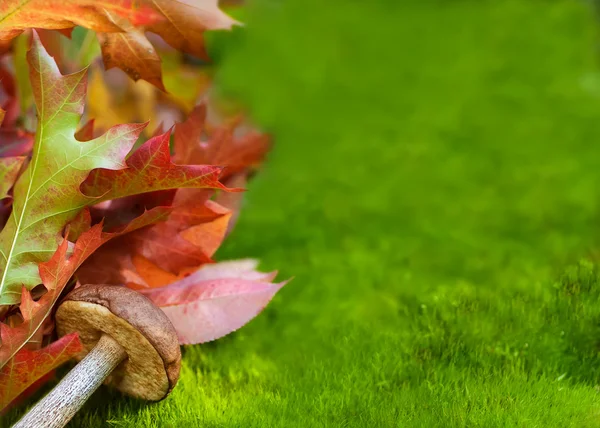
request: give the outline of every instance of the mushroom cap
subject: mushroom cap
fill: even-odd
[[[179,377],[181,357],[180,348],[176,332],[170,321],[160,308],[156,307],[147,297],[126,287],[110,285],[85,285],[76,289],[66,296],[56,312],[56,325],[59,336],[63,336],[72,332],[78,332],[84,349],[76,358],[80,361],[93,348],[103,334],[108,334],[123,347],[128,356],[112,373],[104,382],[131,396],[147,400],[157,401],[166,397],[174,387]]]

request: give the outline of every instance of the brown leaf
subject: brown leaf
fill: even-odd
[[[150,42],[145,36],[143,31],[137,29],[126,20],[117,16],[108,14],[109,16],[119,27],[124,29],[126,32],[104,33],[99,33],[98,37],[101,47],[104,62],[106,69],[110,69],[114,67],[118,67],[122,69],[135,81],[143,79],[152,84],[163,91],[165,90],[162,80],[161,67],[161,61],[156,51]]]
[[[175,127],[174,144],[174,161],[183,163],[221,165],[225,167],[221,178],[226,179],[234,175],[257,165],[262,162],[270,146],[270,141],[268,136],[255,131],[251,131],[240,137],[234,136],[235,124],[217,127],[207,140],[203,140],[205,129],[206,107],[199,104],[190,114],[187,120]]]
[[[207,58],[203,36],[203,31],[210,30],[230,29],[237,22],[218,9],[218,0],[181,0],[177,1],[165,0],[145,0],[145,4],[151,6],[165,17],[163,20],[147,25],[146,29],[159,35],[172,46],[181,51],[203,58]]]

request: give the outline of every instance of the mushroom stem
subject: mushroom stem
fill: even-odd
[[[106,378],[127,356],[123,347],[108,335],[104,333],[96,345],[61,381],[57,386],[33,407],[13,428],[31,428],[38,427],[57,428],[64,427],[92,394],[102,383]]]

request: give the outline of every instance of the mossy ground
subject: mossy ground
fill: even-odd
[[[217,77],[221,92],[246,104],[257,122],[276,137],[276,146],[265,168],[252,184],[239,226],[219,254],[220,258],[260,257],[265,269],[281,269],[281,278],[295,276],[263,314],[238,333],[212,344],[185,348],[182,380],[170,398],[154,406],[135,402],[101,389],[75,419],[72,426],[175,427],[322,427],[600,427],[600,69],[596,55],[596,24],[590,4],[576,0],[422,1],[256,1],[244,12],[246,28],[218,35],[212,45],[220,65]]]

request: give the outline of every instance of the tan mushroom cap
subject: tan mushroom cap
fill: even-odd
[[[79,361],[93,348],[103,334],[108,334],[123,347],[128,356],[112,373],[104,382],[131,396],[147,400],[157,401],[166,397],[175,385],[179,377],[181,354],[176,331],[162,310],[154,305],[146,296],[125,287],[106,285],[86,285],[76,289],[66,296],[56,313],[56,325],[59,336],[63,336],[72,332],[78,332],[85,350],[76,357]]]

